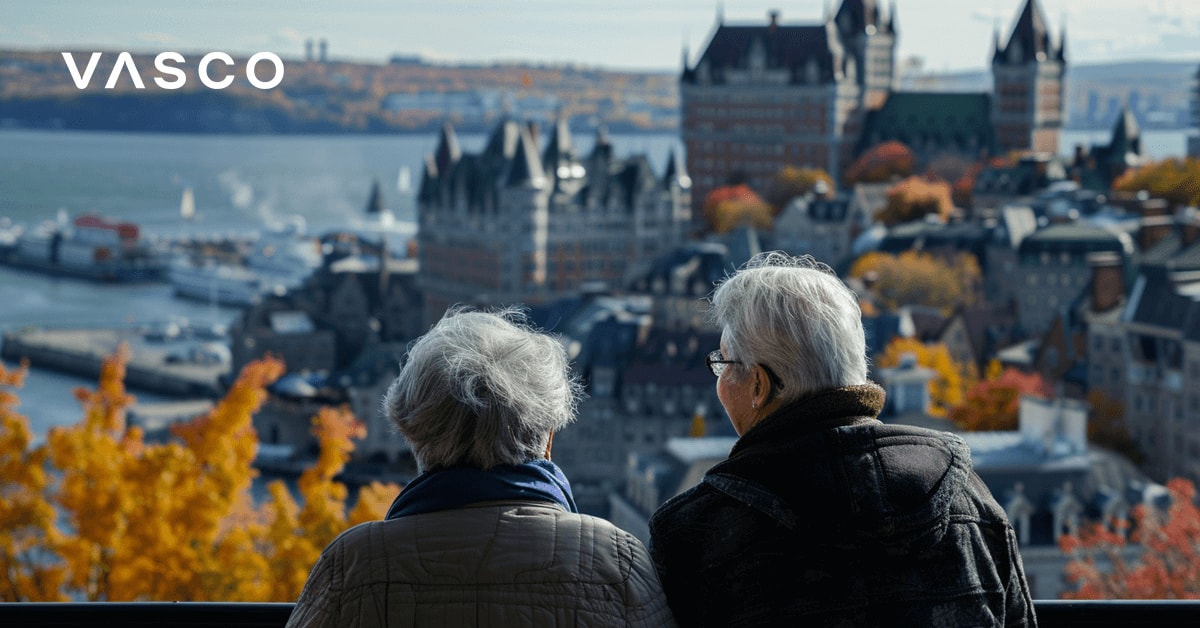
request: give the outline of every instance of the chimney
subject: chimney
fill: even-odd
[[[1196,208],[1190,207],[1182,210],[1177,214],[1176,221],[1179,229],[1182,245],[1185,248],[1189,247],[1197,241],[1200,237],[1200,211]]]
[[[1090,289],[1091,307],[1094,312],[1105,312],[1120,304],[1124,295],[1123,270],[1120,255],[1110,251],[1090,253],[1087,257],[1087,262],[1091,269],[1091,284]]]
[[[1142,215],[1137,235],[1138,243],[1141,251],[1145,251],[1151,248],[1173,232],[1174,226],[1174,220],[1172,216],[1159,214]]]

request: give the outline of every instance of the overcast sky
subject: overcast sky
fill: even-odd
[[[783,23],[816,23],[823,17],[827,0],[727,0],[720,2],[697,0],[349,0],[338,2],[307,0],[220,0],[24,1],[10,0],[0,11],[0,48],[55,50],[107,50],[253,53],[268,50],[286,59],[302,57],[305,39],[327,39],[332,59],[380,62],[397,53],[453,62],[524,61],[581,64],[615,69],[678,70],[685,45],[695,56],[705,47],[721,10],[727,23],[765,23],[768,9],[779,9]],[[1055,34],[1066,26],[1068,59],[1073,64],[1150,59],[1200,61],[1200,0],[1038,0]],[[931,71],[985,69],[990,60],[993,30],[998,27],[1006,39],[1025,0],[895,0],[899,36],[898,53],[901,58],[920,57]]]

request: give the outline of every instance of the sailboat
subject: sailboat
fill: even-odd
[[[190,221],[194,218],[196,210],[193,189],[189,186],[184,188],[180,205],[180,216],[185,221]]]

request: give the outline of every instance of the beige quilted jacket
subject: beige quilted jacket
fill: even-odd
[[[599,518],[569,513],[559,506],[541,502],[486,502],[461,508],[362,524],[345,532],[326,548],[310,575],[287,626],[384,627],[429,626],[674,626],[658,579],[644,546],[632,535]]]

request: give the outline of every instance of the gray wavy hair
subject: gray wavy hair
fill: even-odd
[[[831,268],[810,256],[794,257],[779,250],[756,255],[717,287],[711,298],[711,314],[722,330],[727,359],[740,361],[743,365],[765,365],[778,377],[782,384],[781,398],[786,402],[820,389],[867,383],[867,362],[865,336],[857,297],[836,275]]]
[[[489,312],[452,308],[436,325],[409,348],[405,364],[383,399],[384,413],[409,442],[421,472],[459,466],[483,468],[524,463],[544,456],[551,434],[572,422],[583,388],[569,376],[567,355],[560,342],[527,326],[523,312],[513,309]]]

